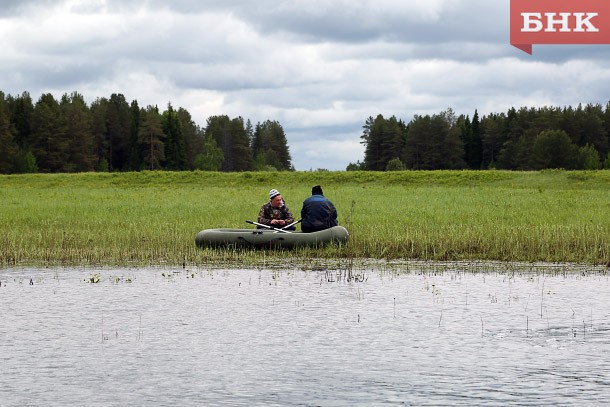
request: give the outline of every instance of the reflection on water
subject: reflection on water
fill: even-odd
[[[1,406],[134,405],[363,405],[379,404],[524,405],[600,404],[610,402],[610,366],[606,356],[610,350],[610,321],[609,280],[605,274],[569,274],[556,276],[539,273],[461,272],[390,272],[373,269],[351,273],[315,271],[137,269],[122,270],[0,269],[0,402]]]

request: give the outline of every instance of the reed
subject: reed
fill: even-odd
[[[610,219],[607,215],[610,204],[610,171],[579,172],[559,171],[526,172],[482,171],[394,172],[388,173],[360,172],[214,173],[196,172],[162,172],[10,175],[0,176],[0,265],[171,265],[294,266],[311,264],[311,258],[320,259],[324,267],[334,265],[351,269],[355,259],[477,260],[569,262],[605,264],[610,260]],[[256,217],[269,189],[279,188],[295,216],[299,216],[301,203],[315,184],[321,184],[326,194],[338,208],[340,221],[350,232],[349,243],[316,250],[276,251],[199,249],[194,246],[194,236],[200,229],[222,227],[249,227],[244,221]]]

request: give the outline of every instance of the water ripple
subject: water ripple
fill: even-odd
[[[326,271],[140,269],[136,270],[0,269],[0,393],[3,406],[43,405],[48,406],[86,405],[95,406],[150,405],[268,405],[547,405],[604,404],[609,402],[610,368],[603,357],[610,349],[610,319],[609,282],[606,276],[481,273],[391,273],[360,269],[358,281]]]

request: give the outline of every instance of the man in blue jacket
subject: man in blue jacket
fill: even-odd
[[[331,201],[324,197],[321,186],[317,185],[312,188],[312,196],[306,199],[303,203],[301,214],[302,221],[301,228],[302,231],[308,233],[326,229],[338,225],[336,208]]]

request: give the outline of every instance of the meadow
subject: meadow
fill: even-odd
[[[325,172],[248,172],[242,173],[192,172],[156,172],[0,175],[0,266],[42,265],[46,266],[183,265],[228,264],[239,266],[260,264],[306,264],[311,267],[317,262],[350,262],[358,259],[479,260],[537,262],[569,262],[600,265],[610,263],[610,171],[557,171],[533,172],[473,171]],[[326,196],[333,201],[339,211],[339,222],[350,231],[349,243],[322,248],[291,251],[198,249],[193,238],[202,229],[223,227],[238,228],[251,227],[244,221],[256,219],[260,206],[266,202],[269,189],[278,188],[298,219],[302,201],[310,195],[311,186],[321,184]]]

